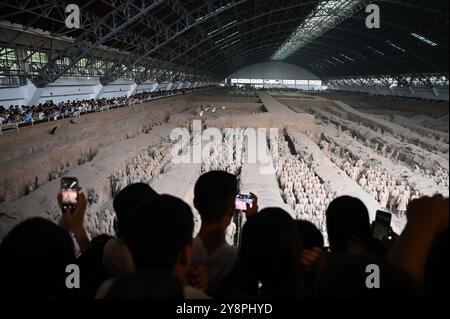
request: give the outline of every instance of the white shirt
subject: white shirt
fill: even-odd
[[[226,243],[219,247],[210,255],[209,255],[200,237],[196,237],[193,242],[193,252],[192,269],[199,265],[203,265],[206,267],[208,276],[208,291],[215,291],[220,285],[225,277],[230,273],[234,266],[238,255],[238,248],[234,246],[231,246]]]

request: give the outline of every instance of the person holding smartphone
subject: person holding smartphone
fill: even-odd
[[[71,177],[65,177],[61,179],[61,190],[57,196],[58,203],[62,213],[60,221],[60,226],[65,230],[73,234],[80,248],[80,253],[84,253],[91,248],[91,244],[84,227],[84,218],[87,207],[87,200],[85,194],[81,192],[79,185],[78,179]]]
[[[202,223],[200,231],[193,243],[193,256],[192,269],[200,265],[205,266],[208,274],[208,294],[213,295],[215,291],[220,285],[225,277],[232,269],[237,258],[238,247],[229,245],[226,241],[226,230],[230,224],[236,212],[236,197],[238,193],[238,182],[236,176],[224,171],[211,171],[201,176],[196,183],[194,190],[194,205],[200,214]],[[246,208],[245,212],[247,219],[258,211],[257,198],[254,194],[254,198],[252,203],[246,203]]]

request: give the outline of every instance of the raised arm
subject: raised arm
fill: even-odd
[[[389,254],[389,259],[396,264],[415,277],[419,283],[424,283],[425,266],[428,254],[436,236],[447,230],[449,225],[449,201],[440,195],[432,197],[425,197],[414,200],[408,205],[407,214],[408,221],[404,230],[392,248]]]

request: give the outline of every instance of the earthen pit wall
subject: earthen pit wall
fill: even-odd
[[[380,127],[384,130],[389,132],[395,135],[396,134],[400,135],[408,140],[409,143],[417,144],[419,147],[431,151],[428,147],[430,142],[432,143],[434,149],[439,151],[443,153],[448,153],[448,144],[437,141],[432,142],[426,139],[422,135],[393,122],[382,119],[366,113],[361,112],[356,110],[350,106],[340,101],[333,101],[337,105],[334,109],[339,108],[343,110],[347,115],[347,119],[351,120],[351,121],[363,123],[365,125],[370,127],[375,130]],[[333,109],[333,107],[329,108]]]
[[[317,110],[318,114],[327,118],[334,123],[341,125],[344,130],[349,130],[364,140],[381,145],[386,147],[387,152],[395,151],[399,153],[398,159],[412,166],[416,165],[425,169],[432,169],[436,167],[440,167],[448,169],[449,165],[448,160],[445,159],[435,154],[425,150],[415,145],[405,142],[403,142],[392,136],[384,135],[369,128],[363,125],[359,125],[356,123],[342,119],[326,111],[321,111]]]
[[[280,98],[276,100],[289,107],[293,110],[297,112],[310,112],[313,110],[318,109],[325,110],[344,119],[349,119],[347,113],[342,111],[335,107],[333,107],[337,105],[333,101],[325,100],[319,100],[297,99],[287,99],[285,98],[283,99]]]
[[[327,100],[304,99],[299,98],[297,99],[280,98],[276,98],[276,100],[285,105],[292,108],[293,107],[298,107],[304,110],[304,111],[308,111],[311,109],[316,108],[320,108],[325,109],[330,106],[332,106],[335,104],[331,101]]]
[[[51,172],[59,171],[67,169],[67,163],[71,167],[77,166],[81,158],[89,156],[81,154],[95,154],[103,147],[140,135],[144,126],[148,125],[152,122],[165,120],[172,113],[177,113],[186,109],[187,103],[185,99],[179,98],[173,98],[165,100],[157,101],[147,104],[139,105],[135,108],[128,108],[114,109],[108,112],[90,114],[82,117],[79,124],[71,124],[69,119],[38,125],[20,130],[20,132],[7,132],[0,139],[0,198],[14,200],[26,194],[27,185],[34,183],[36,176],[41,185],[47,183]],[[56,135],[49,135],[49,131],[57,125]]]
[[[322,125],[318,130],[328,142],[332,142],[350,152],[355,157],[358,159],[362,159],[367,162],[370,161],[375,161],[379,163],[379,165],[391,175],[398,180],[407,180],[412,188],[419,191],[422,195],[431,196],[435,194],[437,185],[431,180],[419,174],[414,173],[409,167],[401,164],[395,163],[389,158],[380,155],[365,145],[353,139],[349,134],[339,131],[332,126],[326,126]],[[448,188],[440,187],[438,192],[448,197]]]
[[[222,116],[216,119],[207,118],[198,116],[178,114],[171,117],[169,123],[174,126],[181,127],[186,127],[186,123],[192,123],[193,120],[199,120],[205,123],[206,127],[227,128],[245,128],[249,127],[256,128],[278,128],[280,131],[289,126],[295,127],[299,132],[315,132],[315,121],[314,116],[307,114],[282,114],[260,113],[261,114],[245,115],[230,115]]]
[[[381,114],[385,115],[387,111],[393,111],[397,114],[403,114],[406,116],[412,116],[420,114],[431,116],[435,118],[441,117],[448,114],[448,103],[443,105],[422,101],[418,101],[411,99],[404,100],[401,98],[382,96],[377,96],[361,95],[353,93],[346,94],[344,93],[334,92],[332,93],[314,93],[314,95],[330,100],[339,100],[351,105],[364,112],[365,109],[370,109],[377,112],[377,114]],[[360,105],[357,108],[356,105]]]
[[[150,134],[142,134],[134,138],[116,143],[105,147],[99,150],[97,155],[92,161],[68,170],[68,175],[77,177],[84,192],[91,188],[95,190],[98,196],[98,202],[89,206],[87,214],[94,214],[98,212],[104,203],[112,199],[110,181],[110,177],[113,172],[121,169],[127,161],[135,157],[150,146],[156,145],[169,136],[173,128],[169,125],[164,125],[155,128]],[[56,196],[60,189],[60,181],[58,179],[47,183],[32,193],[17,200],[9,202],[0,203],[0,211],[8,216],[0,215],[0,240],[16,224],[28,218],[37,216],[55,219],[60,213],[57,203]]]
[[[433,129],[423,126],[414,123],[406,117],[400,115],[397,115],[393,116],[393,122],[405,126],[410,129],[420,134],[425,135],[431,134],[437,136],[437,137],[442,139],[444,143],[449,143],[449,133]]]
[[[217,118],[194,116],[174,116],[170,119],[172,124],[180,126],[185,126],[187,122],[191,122],[194,120],[204,120],[207,127],[228,128],[246,127],[261,128],[277,128],[282,130],[287,126],[292,126],[301,132],[315,132],[315,121],[314,116],[304,113],[297,113],[290,109],[285,105],[277,101],[270,96],[264,93],[258,93],[261,101],[268,112],[249,115],[225,115]]]
[[[230,111],[249,112],[247,113],[256,112],[263,112],[263,105],[260,103],[242,103],[230,102],[219,100],[214,100],[210,99],[205,102],[194,102],[190,101],[188,106],[192,107],[187,111],[191,111],[195,112],[197,108],[203,105],[209,106],[210,105],[214,105],[218,111],[222,111],[220,107],[224,106],[226,107],[225,112]]]
[[[206,95],[204,96],[198,96],[192,97],[191,102],[196,103],[202,103],[206,104],[210,103],[215,104],[220,102],[229,103],[260,103],[260,99],[256,97],[243,97],[221,96],[210,96]]]
[[[282,102],[295,110],[309,110],[316,109],[326,111],[342,119],[362,124],[374,130],[375,130],[379,127],[393,134],[397,134],[404,135],[406,129],[402,126],[388,121],[377,118],[375,116],[361,112],[340,101],[312,101],[289,99],[283,99]],[[420,140],[420,136],[412,132],[410,138],[414,138],[415,135]],[[444,149],[446,148],[444,142],[439,144]],[[447,156],[443,154],[442,158],[448,161]]]

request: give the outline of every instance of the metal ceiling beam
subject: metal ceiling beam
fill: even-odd
[[[39,5],[32,7],[26,7],[30,3],[21,4],[17,1],[9,0],[1,5],[10,9],[20,10],[17,12],[26,12],[36,16],[35,21],[40,18],[52,17],[51,21],[64,25],[55,33],[60,34],[65,30],[67,34],[73,33],[73,30],[67,32],[67,29],[64,24],[65,14],[64,10],[66,4],[58,0],[48,3],[41,0],[37,0]],[[90,2],[80,8],[82,14],[80,30],[84,31],[83,35],[95,32],[96,35],[101,35],[102,30],[99,17],[94,16],[85,9]],[[125,27],[122,29],[116,28],[114,34],[109,33],[110,39],[118,41],[122,43],[127,43],[129,47],[135,47],[148,40],[141,36],[129,31]],[[73,54],[70,58],[71,63],[63,67],[53,62],[56,69],[52,74],[53,78],[36,79],[39,85],[43,85],[47,82],[53,81],[58,77],[73,67],[71,64],[76,64],[83,56]],[[112,82],[120,76],[131,73],[131,68],[124,70],[122,63],[118,62],[107,70],[102,76],[102,82],[107,83]],[[149,7],[145,12],[141,12],[141,16],[129,20],[129,26],[134,22],[145,23],[146,27],[156,29],[163,29],[167,26],[151,16],[144,13],[151,9]],[[116,12],[120,12],[127,17],[130,13],[129,8],[123,5],[130,1],[118,0],[108,0],[109,5],[116,7]],[[42,37],[42,39],[37,45],[33,45],[30,50],[42,50],[47,45],[52,43],[52,37]],[[51,49],[50,53],[56,61],[65,57],[66,53],[63,51]],[[21,35],[20,31],[12,41],[16,40]],[[57,16],[51,15],[55,12],[61,13]],[[14,47],[13,43],[9,43],[7,47]],[[33,24],[29,24],[23,30],[27,29]],[[185,68],[192,72],[193,68]],[[35,78],[35,75],[28,75]],[[148,62],[146,58],[144,64]],[[92,54],[84,54],[89,56]],[[47,65],[51,65],[52,61]],[[69,43],[68,47],[72,46]]]
[[[85,31],[79,36],[62,52],[51,58],[46,65],[41,71],[35,80],[36,85],[41,87],[56,80],[76,64],[81,59],[88,56],[95,48],[112,38],[113,35],[116,34],[138,20],[160,4],[165,0],[156,0],[150,1],[146,4],[141,6],[136,6],[133,0],[126,0],[119,7],[115,8],[99,20],[96,25],[94,30]],[[69,63],[65,65],[58,64],[58,61],[65,57],[69,58]],[[123,16],[123,12],[128,12],[127,16]]]
[[[328,38],[342,41],[342,42],[347,45],[339,46],[332,45],[327,42],[315,42],[324,46],[329,47],[329,49],[308,48],[304,48],[303,52],[307,52],[314,51],[313,54],[323,59],[330,58],[330,52],[333,52],[333,56],[338,52],[355,57],[355,55],[360,58],[364,59],[364,63],[370,65],[375,68],[382,69],[382,65],[379,64],[369,59],[358,52],[358,50],[354,50],[354,44],[350,41],[340,39],[326,36]],[[252,48],[256,46],[263,45],[267,42],[271,43],[273,45],[284,37],[274,37],[272,35],[283,31],[278,31],[266,34],[262,34],[258,37],[254,38],[249,36],[249,40],[240,43],[241,47],[232,48],[226,53],[231,52],[230,57],[234,58],[245,50],[247,44],[253,44]],[[216,56],[210,56],[206,61],[205,59],[203,63],[211,65],[212,69],[215,70],[215,64],[208,64],[212,61],[217,61],[221,65],[226,64],[228,60],[218,60]],[[363,64],[362,68],[369,70],[368,66],[364,65]],[[300,52],[293,55],[294,56],[301,56]],[[263,40],[261,45],[260,39]]]
[[[413,22],[409,21],[409,22],[397,17],[394,19],[387,19],[387,21],[383,22],[383,25],[397,29],[402,30],[406,32],[411,29]],[[252,16],[248,19],[239,22],[238,27],[246,23],[255,19],[259,18],[259,16],[255,17]],[[348,17],[350,18],[357,19],[363,22],[366,17],[364,16],[357,16],[355,17]],[[289,10],[295,7],[304,6],[303,2],[302,4],[298,4],[293,6],[294,7],[289,7],[285,9],[279,9],[282,10]],[[406,6],[412,8],[419,10],[426,7],[420,6]],[[405,5],[405,2],[401,1],[394,2],[399,5]],[[225,33],[231,28],[227,28],[219,33],[221,34]],[[191,62],[184,60],[180,63],[185,64],[187,63],[190,64]],[[272,14],[272,12],[267,12],[262,15],[268,15]],[[177,57],[171,61],[178,61],[179,57]],[[197,45],[200,45],[207,40],[204,40]],[[391,23],[388,21],[395,21],[395,23]],[[181,56],[185,54],[185,52],[180,55]]]
[[[365,40],[369,39],[374,40],[386,46],[385,39],[380,38],[379,36],[375,36],[371,34],[366,33],[362,34],[362,33],[354,30],[342,28],[335,28],[335,30],[354,34],[361,36],[361,38]],[[419,56],[415,53],[416,49],[405,45],[404,46],[410,56],[412,56],[423,63],[427,63],[430,68],[436,68],[431,65],[423,58]],[[395,64],[400,68],[405,68],[400,64],[394,59],[391,59],[389,55],[387,55],[381,58],[387,60]],[[368,44],[374,44],[372,43],[362,43],[358,41],[355,41],[350,44],[352,46],[358,46],[358,45],[362,46]],[[344,37],[338,38],[334,39],[344,43],[346,42],[341,40],[347,38],[343,36]],[[310,45],[319,44],[322,42],[316,41]],[[242,50],[241,46],[237,46],[235,50]],[[207,61],[215,59],[215,56],[211,56]],[[336,48],[339,47],[335,47],[329,51],[334,53]],[[327,35],[322,36],[328,38],[333,38]],[[347,45],[343,47],[348,48]],[[382,63],[377,63],[380,65]],[[361,18],[356,18],[359,19]],[[394,26],[396,25],[391,25]]]
[[[267,30],[269,25],[278,26],[274,19],[292,20],[301,21],[302,13],[291,19],[288,14],[300,7],[306,8],[321,1],[280,1],[230,0],[202,1],[199,7],[188,11],[186,2],[178,0],[160,0],[173,10],[168,16],[176,14],[178,18],[168,26],[152,15],[143,14],[131,21],[124,21],[124,18],[139,12],[145,6],[130,0],[101,0],[115,8],[109,14],[117,19],[111,23],[93,15],[87,10],[82,10],[82,28],[77,31],[62,30],[58,23],[63,24],[65,16],[64,8],[66,3],[60,0],[4,0],[0,5],[0,18],[12,18],[22,12],[33,14],[33,18],[25,27],[25,31],[41,18],[54,22],[55,29],[49,31],[70,36],[83,32],[75,41],[79,43],[67,47],[62,51],[51,49],[51,59],[39,75],[38,79],[41,84],[56,78],[72,69],[80,59],[90,57],[99,44],[87,35],[84,41],[78,41],[85,34],[106,37],[102,43],[113,41],[124,43],[127,50],[131,50],[126,57],[114,59],[115,63],[103,74],[105,80],[111,80],[124,73],[133,74],[143,79],[149,75],[148,69],[153,67],[150,56],[164,60],[172,69],[179,70],[177,74],[206,72],[198,69],[202,64],[213,71],[220,71],[219,67],[226,66],[239,54],[238,50],[252,50],[254,42],[246,40],[230,50],[223,51],[215,42],[238,29],[241,34],[227,39],[222,43],[232,43],[234,39],[243,39],[244,35],[253,35],[259,30]],[[409,52],[404,62],[394,57],[376,57],[373,62],[378,65],[387,60],[389,66],[399,72],[417,64],[432,71],[442,69],[440,57],[434,62],[427,54],[435,51],[438,57],[448,51],[448,41],[443,41],[437,50],[417,49],[413,40],[403,35],[415,28],[420,29],[423,24],[417,26],[407,17],[418,16],[424,12],[428,16],[436,16],[439,21],[444,18],[448,19],[448,11],[441,11],[448,7],[448,3],[432,1],[380,0],[375,3],[387,6],[383,16],[384,34],[396,37],[395,41]],[[314,41],[310,44],[309,53],[299,54],[288,60],[295,63],[299,57],[307,56],[318,69],[320,56],[328,65],[323,72],[344,73],[345,69],[327,62],[321,52],[351,52],[344,44],[349,35],[353,40],[358,52],[363,54],[362,47],[367,44],[386,48],[385,38],[377,31],[363,33],[344,23],[345,27],[338,27],[330,31],[322,40]],[[129,31],[131,26],[143,25],[146,30],[156,30],[155,35],[147,37]],[[283,33],[282,28],[275,33],[267,33],[268,41],[277,39],[269,36]],[[59,62],[65,56],[69,57],[69,62],[66,66]],[[398,16],[397,11],[403,8],[407,10],[404,15]],[[350,22],[356,19],[365,19],[365,14],[351,18]],[[316,52],[317,58],[312,60],[311,52]],[[206,54],[211,55],[210,59],[201,60]],[[222,64],[216,68],[214,58]],[[10,42],[16,42],[19,32]],[[226,25],[233,20],[238,21],[232,25]],[[256,42],[265,43],[256,36]],[[225,52],[230,57],[222,56]],[[293,28],[285,23],[288,29]],[[371,69],[367,66],[360,69]],[[175,66],[176,62],[183,66]],[[217,29],[214,34],[208,34]],[[42,41],[50,42],[48,38]],[[17,11],[11,12],[12,7]],[[143,74],[139,75],[139,69]]]
[[[248,59],[251,55],[251,64],[262,62],[271,62],[267,58],[267,53],[274,48],[274,44],[268,44],[268,45],[256,47],[249,50],[240,54],[236,54],[234,58],[231,62],[235,67],[231,70],[227,70],[227,76],[237,71],[246,65],[248,65]],[[326,76],[320,72],[314,72],[306,65],[300,64],[296,64],[301,67],[307,70],[316,75],[323,80]],[[309,55],[309,59],[315,58],[317,56],[313,54]],[[243,63],[239,63],[240,61],[244,61]]]
[[[192,11],[190,15],[182,16],[177,20],[166,28],[164,39],[157,36],[151,37],[148,41],[140,44],[137,49],[129,53],[128,57],[124,59],[122,63],[132,68],[154,53],[180,37],[189,30],[200,25],[210,19],[215,15],[217,15],[249,0],[221,0],[210,2]],[[194,41],[198,38],[189,39],[185,38],[184,41],[189,41],[187,45],[188,47],[195,46]],[[203,14],[204,18],[200,20],[196,18],[199,14]],[[170,61],[169,57],[163,59]],[[170,54],[170,52],[166,52],[166,54]]]
[[[152,47],[146,42],[152,40],[144,39],[146,40],[136,42],[128,48],[133,51],[129,54],[121,61],[117,64],[116,69],[112,68],[105,76],[104,82],[111,82],[120,77],[122,70],[122,65],[126,65],[127,71],[125,72],[130,72],[140,63],[146,59],[146,51]],[[146,28],[151,29],[156,31],[156,37],[159,37],[162,41],[171,35],[172,28],[152,15],[146,15],[144,18],[138,21],[146,26]],[[192,44],[188,39],[181,37],[177,37],[173,40],[177,45],[176,49],[169,47],[165,47],[165,55],[169,54],[176,55],[180,51],[186,50],[192,46]],[[165,4],[169,6],[177,15],[185,17],[189,15],[189,13],[178,0],[166,0]],[[198,26],[194,28],[201,34],[203,31]],[[197,71],[208,73],[207,71],[199,70]],[[146,68],[143,72],[144,74],[147,70]],[[163,60],[168,61],[168,58]],[[158,42],[155,43],[157,47]]]
[[[200,46],[222,34],[222,38],[226,36],[226,33],[231,31],[236,28],[241,29],[241,27],[248,23],[252,22],[256,22],[258,19],[270,17],[272,15],[276,13],[288,12],[292,12],[297,9],[307,7],[316,4],[321,1],[306,1],[300,2],[297,0],[293,1],[290,1],[288,5],[275,9],[268,9],[264,6],[265,2],[262,3],[255,8],[256,12],[242,10],[242,11],[236,13],[235,19],[238,23],[226,27],[216,33],[211,37],[200,39],[197,43],[192,46],[190,50],[193,50],[196,46]],[[179,59],[183,57],[190,51],[182,52],[177,56],[171,58],[171,61],[177,62],[183,64],[191,64],[190,58],[188,57],[182,60]],[[297,14],[295,21],[298,21],[301,16]],[[263,24],[267,21],[262,21]]]

